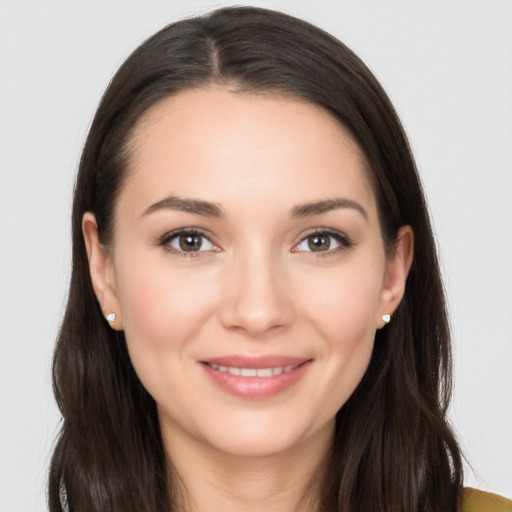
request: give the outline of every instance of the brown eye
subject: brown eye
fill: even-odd
[[[200,235],[192,234],[184,234],[179,237],[179,249],[185,252],[189,252],[200,251],[202,244],[202,238]]]
[[[307,241],[309,249],[314,252],[325,251],[329,250],[331,247],[331,239],[332,237],[328,235],[323,234],[321,235],[314,235],[307,237]]]
[[[341,232],[328,230],[324,231],[319,230],[306,236],[294,247],[293,252],[300,252],[321,253],[334,254],[340,250],[349,249],[353,246],[353,244],[349,237]]]
[[[161,242],[161,245],[166,246],[171,249],[176,253],[184,254],[185,252],[189,254],[202,252],[216,250],[216,246],[211,241],[208,237],[200,233],[191,231],[183,231],[164,237]]]

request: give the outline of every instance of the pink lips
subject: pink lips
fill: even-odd
[[[233,355],[216,358],[212,358],[202,362],[203,368],[215,384],[225,391],[236,396],[249,399],[260,399],[269,398],[282,392],[290,387],[300,380],[312,363],[312,359],[270,355],[253,357]]]

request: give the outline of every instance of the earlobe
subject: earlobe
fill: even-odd
[[[112,257],[109,251],[104,248],[99,240],[96,218],[92,212],[86,212],[82,219],[82,231],[86,248],[87,255],[91,280],[95,294],[103,312],[103,314],[113,329],[122,329],[120,310],[117,298],[117,293],[115,284]]]
[[[406,280],[413,262],[414,244],[414,235],[411,226],[402,226],[399,230],[393,251],[388,258],[381,297],[381,303],[379,313],[379,328],[385,326],[402,299],[405,291]]]

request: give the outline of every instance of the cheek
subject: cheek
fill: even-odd
[[[194,348],[194,340],[215,306],[216,294],[212,284],[208,287],[203,283],[213,283],[204,276],[199,276],[195,273],[183,271],[177,272],[164,263],[152,261],[145,264],[138,262],[135,268],[130,262],[119,264],[116,279],[119,300],[126,339],[132,362],[140,378],[144,381],[143,374],[158,373],[160,367],[163,375],[173,366],[184,360],[188,360],[185,355]]]
[[[303,309],[317,329],[323,333],[323,337],[331,343],[334,348],[339,346],[348,348],[373,338],[378,322],[378,317],[382,288],[382,272],[357,267],[347,271],[343,269],[325,275],[323,279],[319,279],[317,274],[310,279],[303,280],[301,286],[302,290],[297,292],[298,296],[307,297]]]
[[[197,352],[197,342],[200,338],[200,331],[211,316],[217,295],[212,285],[206,287],[203,280],[198,278],[197,273],[176,272],[165,265],[155,263],[134,268],[124,267],[128,273],[119,272],[120,277],[118,290],[128,351],[134,370],[145,388],[161,408],[173,417],[187,416],[189,408],[197,400],[195,386],[183,385],[195,371],[195,356]]]
[[[372,354],[376,329],[378,324],[378,315],[381,293],[382,274],[378,271],[379,267],[378,262],[373,262],[377,271],[368,271],[370,267],[352,268],[347,273],[343,269],[331,273],[324,279],[305,280],[302,285],[308,289],[308,302],[303,304],[304,315],[307,319],[306,328],[312,328],[311,336],[322,341],[318,346],[318,356],[322,363],[322,377],[324,386],[315,390],[310,402],[318,404],[319,409],[318,413],[319,417],[333,417],[348,399],[361,380],[368,366]],[[304,296],[304,288],[297,294]]]

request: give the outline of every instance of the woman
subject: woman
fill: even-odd
[[[51,464],[49,491],[50,509],[81,511],[248,510],[364,511],[457,510],[463,501],[461,455],[445,417],[450,393],[450,345],[443,293],[427,211],[408,143],[388,97],[361,61],[338,41],[311,25],[275,12],[248,8],[219,10],[206,17],[182,21],[165,28],[137,49],[116,74],[98,109],[83,152],[76,186],[73,214],[73,270],[68,305],[54,357],[54,389],[64,422]]]

